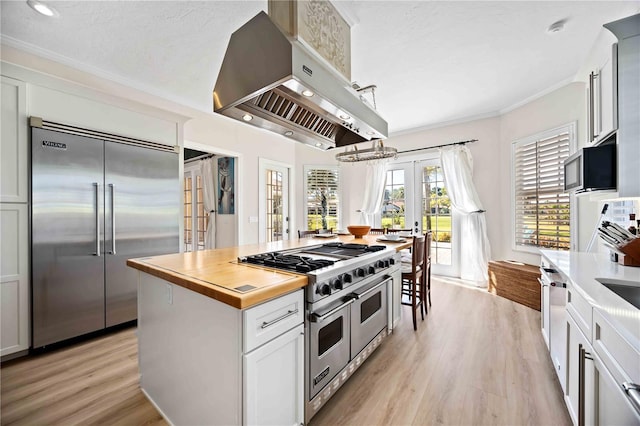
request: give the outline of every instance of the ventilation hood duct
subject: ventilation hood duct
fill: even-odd
[[[261,12],[232,34],[213,93],[214,112],[275,132],[311,146],[324,150],[387,137],[388,129],[387,123],[378,114],[344,79],[317,59],[298,42],[283,33],[265,12]]]

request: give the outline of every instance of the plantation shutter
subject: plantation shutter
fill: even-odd
[[[307,169],[306,175],[307,189],[306,187],[307,210],[307,229],[311,230],[320,229],[325,229],[322,220],[322,202],[323,194],[326,198],[326,216],[325,214],[326,229],[338,229],[339,193],[339,174],[338,169],[322,168]]]
[[[564,193],[564,177],[563,160],[569,156],[569,133],[565,132],[549,138],[517,143],[514,148],[515,194],[515,246],[529,246],[568,250],[570,243],[569,227],[570,223],[569,194]]]

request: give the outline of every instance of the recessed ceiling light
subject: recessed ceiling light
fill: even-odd
[[[292,136],[293,134],[293,132],[291,131],[285,131],[284,134],[286,136]]]
[[[350,118],[352,117],[347,114],[341,113],[340,115],[339,113],[339,118],[343,120],[347,120],[352,119]]]
[[[246,114],[242,116],[242,119],[247,122],[252,120],[253,118],[253,116],[249,114]]]
[[[306,89],[302,91],[302,94],[305,96],[310,97],[314,95],[314,92],[311,91],[307,89]]]
[[[556,22],[555,22],[548,27],[547,32],[551,34],[561,32],[564,28],[564,26],[566,22],[567,21],[563,19]]]
[[[48,17],[56,17],[60,15],[55,9],[48,5],[39,1],[33,0],[27,0],[27,5],[36,11],[41,14]]]

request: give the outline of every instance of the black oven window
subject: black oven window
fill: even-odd
[[[379,311],[382,305],[382,298],[380,290],[379,292],[369,298],[361,304],[361,312],[360,316],[361,318],[360,322],[363,323],[370,317],[378,311]]]
[[[322,356],[323,354],[336,344],[342,340],[343,322],[343,316],[339,317],[319,330],[318,343],[318,353],[318,357]]]

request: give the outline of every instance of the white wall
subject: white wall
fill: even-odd
[[[540,260],[539,255],[512,250],[511,215],[511,146],[513,141],[573,122],[577,120],[577,138],[580,147],[584,138],[586,104],[584,84],[578,82],[569,84],[512,111],[503,114],[500,118],[500,142],[496,165],[499,172],[499,177],[494,185],[499,193],[503,194],[500,199],[500,208],[503,224],[500,240],[493,244],[494,249],[492,257],[496,259],[511,259],[536,265]],[[587,201],[581,202],[584,216],[589,218],[591,209],[597,209],[596,203],[591,204]]]
[[[210,147],[210,151],[239,158],[236,167],[236,212],[238,216],[238,244],[250,244],[259,242],[259,231],[257,222],[250,222],[248,218],[259,216],[260,208],[258,200],[259,158],[263,158],[287,164],[296,164],[296,150],[300,144],[293,142],[282,136],[235,121],[219,115],[195,113],[193,119],[186,123],[184,130],[185,139],[196,144],[201,148]],[[291,230],[295,234],[297,215],[292,213]],[[298,193],[295,189],[292,194],[293,208],[297,209],[295,200],[299,198]],[[294,187],[301,178],[302,174],[296,174],[300,178],[293,182]],[[218,227],[225,226],[224,222],[219,222]]]

